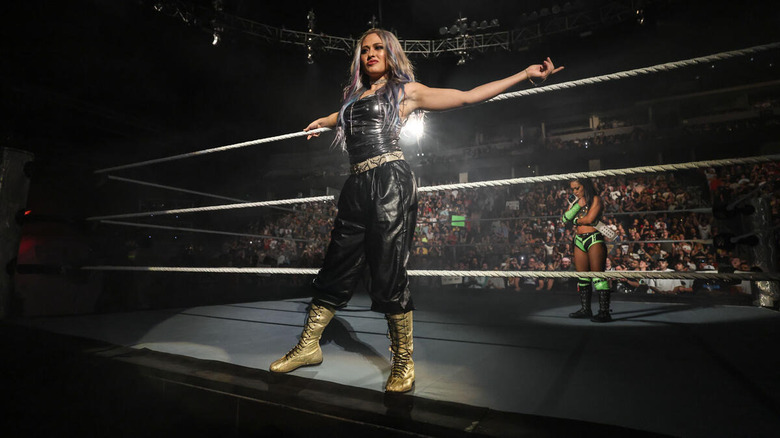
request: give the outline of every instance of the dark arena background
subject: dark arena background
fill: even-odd
[[[6,401],[0,427],[5,436],[444,436],[615,436],[768,437],[780,434],[778,243],[780,152],[780,9],[775,2],[640,0],[399,1],[99,0],[45,1],[3,2],[0,74],[0,215],[2,230],[0,298],[1,383]],[[539,86],[525,82],[508,91],[530,93],[424,117],[422,126],[406,126],[400,143],[421,187],[414,248],[409,265],[415,310],[416,385],[411,392],[395,395],[383,392],[391,361],[386,326],[362,286],[322,335],[323,364],[279,376],[268,372],[269,364],[289,350],[299,334],[336,212],[334,200],[349,172],[347,155],[331,147],[332,131],[315,139],[274,137],[299,132],[313,120],[338,110],[356,38],[373,26],[391,30],[401,40],[423,85],[464,90],[517,72],[548,57],[564,69]],[[579,307],[571,230],[560,221],[574,172],[592,176],[605,203],[605,222],[618,236],[607,242],[613,322],[604,325],[567,317]],[[270,140],[223,150],[212,149],[260,139]],[[256,206],[250,203],[293,199],[290,203]]]

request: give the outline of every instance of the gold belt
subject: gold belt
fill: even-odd
[[[404,159],[402,151],[394,151],[373,157],[361,162],[350,165],[350,172],[353,174],[359,174],[377,167],[385,163]]]

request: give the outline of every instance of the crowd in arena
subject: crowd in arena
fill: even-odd
[[[648,271],[666,271],[751,270],[755,261],[733,250],[716,249],[711,240],[720,232],[721,222],[712,214],[712,206],[720,201],[766,195],[775,218],[780,217],[778,184],[780,165],[773,163],[741,165],[668,173],[596,178],[606,209],[605,221],[617,232],[617,238],[608,243],[607,270]],[[420,192],[414,251],[410,261],[410,269],[572,271],[573,233],[559,220],[569,192],[566,181],[552,183],[519,185],[507,187]],[[271,215],[253,225],[249,233],[268,237],[239,237],[225,244],[222,253],[228,266],[264,266],[319,267],[322,261],[336,209],[333,202],[295,205],[292,211]],[[421,277],[414,281],[430,285],[452,282],[464,287],[522,290],[547,290],[569,286],[571,279],[532,279],[471,277],[448,279]],[[665,280],[615,282],[615,288],[622,292],[663,293],[690,293],[697,289],[715,287],[707,284],[671,284]]]

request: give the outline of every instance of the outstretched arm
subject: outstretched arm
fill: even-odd
[[[338,112],[335,112],[325,117],[320,118],[310,123],[310,124],[303,130],[307,132],[311,130],[327,127],[332,128],[337,125],[338,117]],[[315,133],[307,136],[307,140],[313,137],[318,137],[321,133]]]
[[[559,71],[564,67],[555,68],[549,56],[542,64],[531,65],[524,70],[506,78],[484,84],[467,91],[427,87],[419,83],[410,83],[406,85],[405,90],[406,97],[402,105],[402,116],[405,117],[416,110],[442,111],[478,103],[494,97],[511,87],[523,81],[533,78],[544,79],[548,76]]]

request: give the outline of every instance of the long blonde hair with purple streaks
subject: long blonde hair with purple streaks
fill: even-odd
[[[362,43],[368,35],[375,34],[381,39],[385,49],[388,72],[386,85],[377,91],[376,96],[389,104],[385,113],[384,126],[401,126],[400,111],[400,103],[403,98],[403,88],[406,83],[415,81],[413,67],[395,35],[388,31],[376,28],[372,28],[367,31],[358,39],[350,69],[350,78],[348,83],[344,88],[342,104],[339,112],[335,138],[332,146],[345,149],[345,131],[344,112],[346,107],[358,99],[364,91],[370,88],[369,77],[362,71],[361,54]]]

